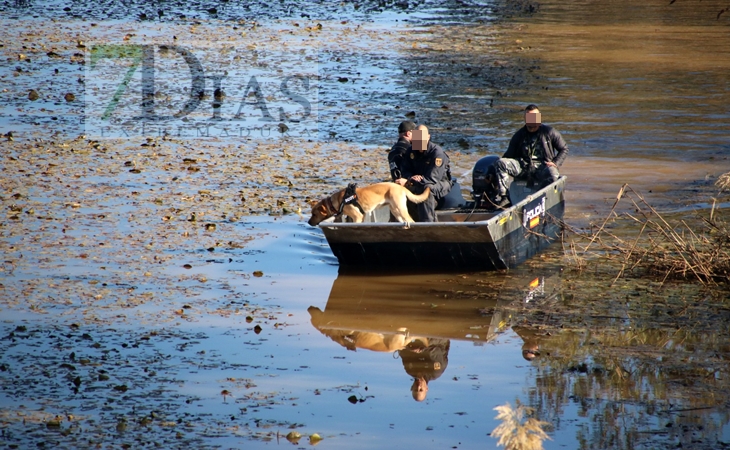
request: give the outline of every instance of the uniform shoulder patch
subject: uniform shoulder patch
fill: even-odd
[[[441,158],[435,158],[435,163],[436,167],[441,167],[443,163],[443,159]]]
[[[415,157],[414,153],[410,153],[410,159],[414,159]]]

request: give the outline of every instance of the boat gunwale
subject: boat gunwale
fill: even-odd
[[[334,229],[342,227],[349,228],[356,227],[371,228],[385,228],[389,227],[402,228],[405,230],[416,227],[435,227],[457,226],[464,227],[487,226],[496,221],[501,220],[506,216],[510,216],[520,207],[525,205],[544,194],[547,196],[549,190],[562,181],[564,185],[566,177],[561,175],[558,180],[543,188],[528,195],[518,203],[507,208],[500,212],[490,211],[485,213],[494,213],[494,215],[488,219],[468,222],[464,221],[432,222],[363,222],[359,223],[351,222],[323,222],[319,224],[319,228],[329,228]],[[437,210],[437,215],[440,213],[449,214],[453,214],[457,211],[463,211],[463,209],[447,209],[445,210]],[[472,212],[466,211],[458,214],[469,214]],[[486,212],[480,212],[481,215]],[[560,203],[559,201],[554,204]]]

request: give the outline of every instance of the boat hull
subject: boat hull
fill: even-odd
[[[364,223],[324,223],[320,225],[334,254],[343,268],[432,268],[442,270],[497,270],[515,267],[542,251],[561,237],[565,204],[564,197],[565,176],[542,190],[527,194],[513,206],[500,212],[437,211],[439,222],[429,223],[412,223],[408,229],[401,223],[376,222]]]

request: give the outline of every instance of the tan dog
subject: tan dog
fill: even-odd
[[[414,194],[404,187],[392,182],[383,182],[356,189],[357,201],[362,208],[363,212],[353,204],[346,204],[342,210],[342,214],[352,218],[354,222],[361,223],[364,218],[364,214],[368,214],[381,205],[388,204],[391,212],[398,221],[409,223],[414,222],[407,210],[407,200],[416,203],[423,203],[428,197],[431,190],[427,187],[421,195]],[[313,204],[312,215],[308,222],[311,226],[315,226],[324,220],[339,214],[340,207],[344,199],[346,189],[343,189]]]

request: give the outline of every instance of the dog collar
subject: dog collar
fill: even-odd
[[[338,211],[334,206],[332,201],[331,196],[330,197],[326,197],[324,201],[324,205],[327,210],[329,216],[337,215]]]

